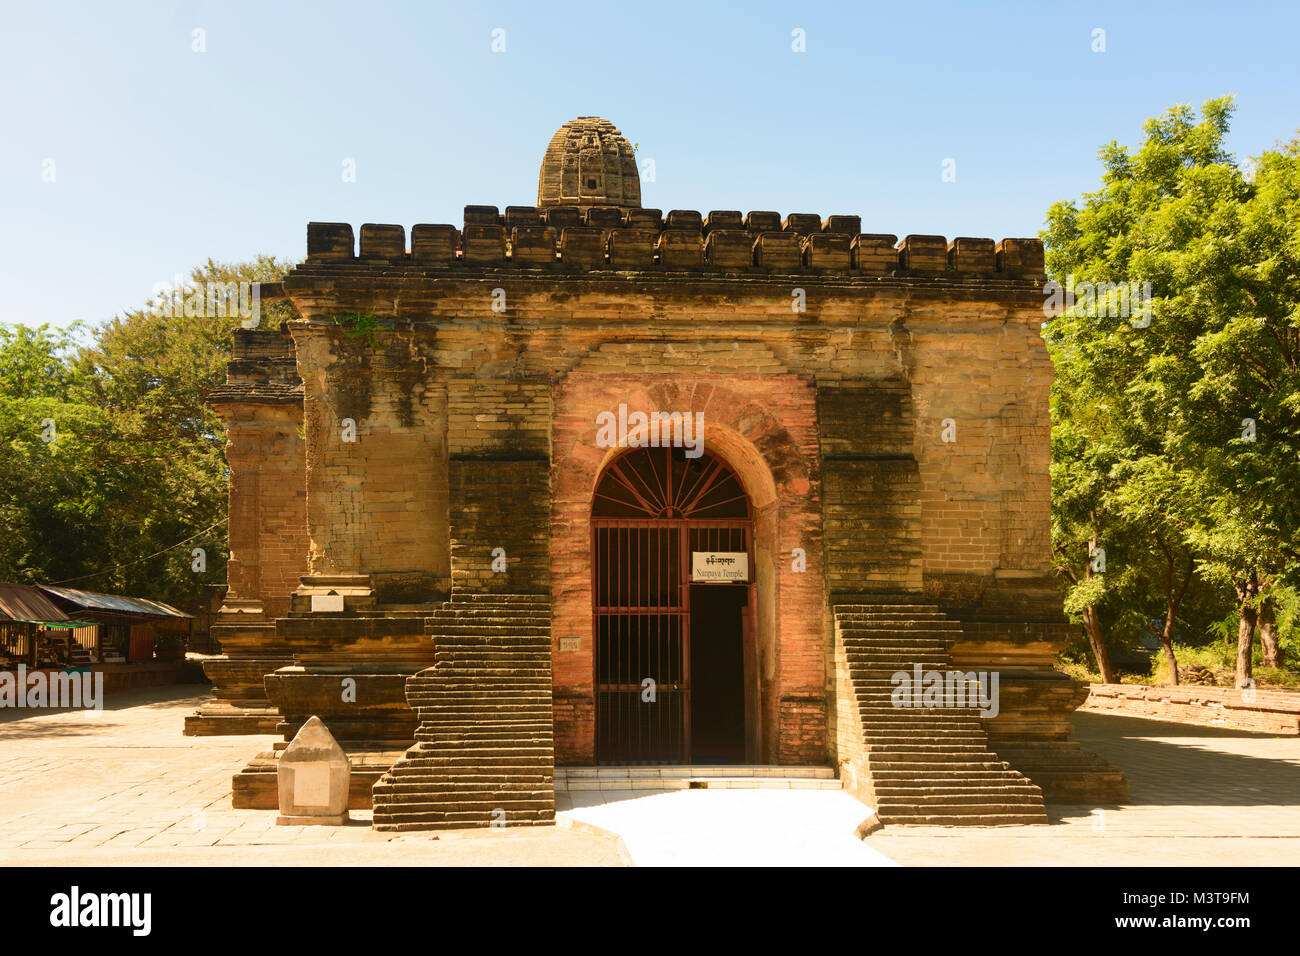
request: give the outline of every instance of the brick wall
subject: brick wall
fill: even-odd
[[[302,408],[292,405],[225,405],[218,406],[227,422],[226,454],[230,472],[228,544],[229,548],[227,601],[259,601],[267,618],[287,613],[290,595],[306,569],[307,542],[305,473],[302,440],[299,435]]]
[[[550,383],[489,380],[468,380],[448,383],[448,443],[450,478],[450,522],[452,584],[457,589],[497,593],[544,593],[549,589],[550,429]]]
[[[793,276],[559,272],[456,261],[409,269],[399,262],[371,266],[339,248],[339,260],[312,259],[286,279],[284,288],[306,320],[293,326],[306,396],[308,518],[312,571],[421,570],[449,581],[453,563],[466,584],[489,588],[491,549],[504,536],[512,574],[545,552],[544,534],[531,520],[549,487],[550,586],[554,602],[557,745],[561,760],[590,759],[592,690],[589,501],[612,451],[594,447],[594,415],[623,403],[646,411],[701,408],[707,415],[705,443],[737,470],[754,500],[764,759],[821,759],[832,724],[826,589],[924,588],[935,597],[979,604],[989,591],[1018,589],[1048,572],[1047,389],[1052,371],[1039,335],[1041,289],[1027,280],[822,274]],[[377,346],[364,347],[330,326],[331,315],[370,311],[386,323]],[[553,382],[548,475],[544,466],[541,390]],[[358,422],[358,444],[339,444],[338,420],[350,412]],[[793,547],[807,550],[807,573],[791,570]],[[944,418],[956,422],[956,443],[939,440]],[[792,310],[793,290],[807,298],[805,311]]]
[[[422,596],[410,584],[412,574],[425,578],[424,600],[447,592],[449,577],[448,482],[446,443],[447,392],[432,373],[431,337],[416,333],[386,334],[377,345],[349,337],[336,328],[295,324],[294,332],[305,389],[307,521],[310,532],[310,569],[312,573],[403,574],[408,596]],[[349,427],[355,427],[355,441],[346,441]]]

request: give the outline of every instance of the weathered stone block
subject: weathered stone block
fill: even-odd
[[[516,226],[511,233],[511,253],[512,261],[515,265],[540,266],[555,264],[556,244],[556,234],[554,229],[548,226],[534,225],[536,226]]]
[[[709,212],[704,221],[703,227],[705,234],[719,230],[743,230],[743,220],[741,212],[737,210],[714,210]]]
[[[661,269],[690,269],[699,268],[703,262],[703,245],[701,233],[697,230],[668,228],[659,235],[656,247]],[[671,223],[672,212],[669,215]]]
[[[850,267],[852,237],[847,234],[813,233],[803,240],[802,247],[803,264],[810,268],[827,271],[847,271]]]
[[[949,264],[956,273],[973,274],[993,273],[995,269],[995,245],[992,239],[980,238],[957,237],[949,246],[948,251]]]
[[[351,259],[354,255],[354,238],[353,227],[347,223],[329,223],[311,222],[307,228],[307,255],[309,259],[326,259],[330,260]]]
[[[561,235],[561,259],[565,265],[578,268],[603,268],[605,264],[606,232],[600,228],[593,226],[571,226],[565,228]]]
[[[307,721],[281,756],[277,770],[280,814],[276,822],[283,825],[341,825],[349,819],[347,809],[351,764],[346,754],[319,718],[313,716]]]
[[[787,215],[782,224],[782,230],[802,235],[807,235],[821,231],[822,222],[819,214],[803,213],[792,213]]]
[[[466,205],[463,212],[465,225],[498,225],[502,224],[497,206],[475,205]]]
[[[537,226],[543,222],[543,216],[536,206],[506,206],[504,214],[504,225],[508,232],[519,226]]]
[[[745,269],[753,266],[753,238],[741,229],[728,229],[709,232],[705,240],[704,248],[705,258],[708,264],[715,267],[729,269]]]
[[[751,211],[745,216],[744,223],[746,231],[753,233],[770,232],[780,232],[783,224],[779,212],[771,211]]]
[[[768,271],[798,271],[802,264],[802,236],[793,232],[767,232],[761,234],[755,239],[753,247],[755,264]]]
[[[844,234],[855,236],[861,233],[861,217],[853,215],[831,215],[822,224],[822,231],[826,233]]]
[[[651,208],[636,208],[627,210],[624,219],[624,227],[631,229],[649,230],[656,233],[662,230],[663,226],[662,210]]]
[[[687,230],[702,231],[703,222],[701,215],[697,210],[670,210],[666,217],[665,224],[665,229],[674,230]]]
[[[506,252],[506,235],[504,226],[490,225],[466,224],[462,236],[462,257],[467,264],[501,264],[505,262]]]
[[[650,231],[635,229],[624,229],[611,232],[608,239],[609,264],[616,269],[648,269],[653,266],[655,250],[658,234]]]
[[[865,273],[880,275],[891,273],[899,268],[899,254],[897,248],[897,236],[890,234],[859,234],[850,243],[852,267]]]
[[[594,206],[585,209],[585,223],[589,226],[595,226],[607,230],[622,227],[623,213],[617,206]]]
[[[420,224],[413,226],[411,234],[411,255],[413,261],[420,264],[437,265],[444,265],[454,261],[459,241],[459,232],[454,226],[447,224]]]
[[[397,262],[405,257],[405,231],[402,225],[374,224],[363,224],[360,231],[360,259],[377,259]]]
[[[556,206],[545,209],[545,220],[546,224],[558,230],[571,226],[578,226],[583,225],[583,217],[582,210],[575,206]]]
[[[1045,275],[1044,252],[1041,240],[1029,238],[1005,238],[996,245],[996,259],[997,271],[1015,278],[1040,278]]]
[[[910,235],[903,238],[899,248],[900,262],[901,268],[918,273],[939,274],[946,274],[948,265],[947,242],[945,237],[929,235]]]

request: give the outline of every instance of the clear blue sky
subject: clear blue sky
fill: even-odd
[[[1096,188],[1100,144],[1138,141],[1143,120],[1173,105],[1235,92],[1239,104],[1229,145],[1242,159],[1293,135],[1300,124],[1299,4],[1238,2],[853,3],[567,2],[55,3],[5,0],[0,37],[0,285],[0,322],[96,322],[143,303],[153,286],[207,259],[241,260],[262,252],[301,260],[307,221],[459,223],[464,204],[533,204],[541,155],[554,129],[576,115],[601,115],[613,121],[656,165],[656,181],[642,185],[647,207],[861,214],[865,231],[1001,237],[1037,234],[1049,203]],[[1092,30],[1105,29],[1106,53],[1092,53]],[[491,52],[493,28],[505,29],[505,53]],[[795,28],[806,31],[806,53],[790,50]],[[956,159],[956,182],[942,182],[942,163]],[[356,162],[356,183],[341,181],[346,158]],[[203,29],[207,52],[193,53],[193,30]],[[54,159],[55,182],[41,181],[47,159]]]

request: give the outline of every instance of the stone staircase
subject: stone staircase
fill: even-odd
[[[920,665],[922,671],[953,671],[948,651],[961,632],[961,625],[938,610],[938,606],[905,597],[885,603],[834,604],[836,662],[851,689],[851,706],[857,713],[865,775],[859,795],[875,808],[881,825],[1013,825],[1047,823],[1041,790],[990,750],[977,707],[895,707],[892,700],[894,674]]]
[[[426,621],[425,629],[435,643],[435,665],[408,678],[405,697],[420,719],[415,745],[373,786],[374,829],[388,831],[434,830],[497,825],[541,825],[554,823],[554,761],[551,671],[550,604],[540,595],[455,595]]]

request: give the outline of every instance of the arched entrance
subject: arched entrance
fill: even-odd
[[[592,508],[592,549],[597,762],[603,764],[756,762],[759,741],[752,512],[749,498],[733,470],[710,451],[692,459],[679,447],[633,449],[612,461],[596,486]]]

